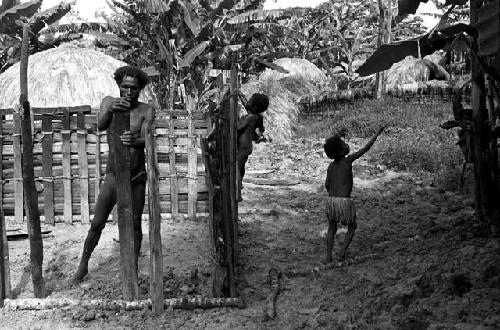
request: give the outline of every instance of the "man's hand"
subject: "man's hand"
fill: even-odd
[[[140,136],[139,132],[137,132],[125,131],[120,137],[121,140],[124,145],[133,145]]]
[[[130,102],[127,98],[123,97],[118,98],[114,99],[111,105],[111,108],[113,112],[120,112],[128,111],[130,108]]]

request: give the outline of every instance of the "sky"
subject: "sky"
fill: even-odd
[[[74,6],[79,12],[80,16],[88,20],[96,20],[94,12],[104,10],[108,7],[105,0],[73,0],[77,2]],[[282,8],[304,6],[314,7],[327,0],[267,0],[264,4],[264,9],[278,9]],[[432,1],[428,1],[427,3],[421,3],[417,13],[432,13],[438,11]],[[429,29],[435,25],[438,20],[427,15],[423,15],[424,25]],[[42,9],[46,9],[59,4],[62,0],[44,0],[43,2]]]

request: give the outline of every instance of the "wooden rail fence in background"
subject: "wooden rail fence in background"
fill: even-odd
[[[52,224],[59,222],[71,223],[77,221],[88,223],[93,213],[100,183],[104,178],[108,152],[106,133],[97,131],[97,110],[93,110],[88,106],[65,108],[33,108],[34,118],[34,162],[40,213],[45,224]],[[188,110],[157,111],[155,127],[160,194],[160,209],[163,217],[179,217],[194,218],[198,215],[208,214],[208,193],[200,142],[207,132],[207,118],[205,114],[194,111],[194,104],[190,103]],[[1,169],[0,174],[0,201],[8,223],[19,223],[23,221],[23,191],[21,165],[20,116],[12,109],[1,109],[0,135],[2,142],[0,146]],[[148,206],[147,201],[143,212],[147,214]]]

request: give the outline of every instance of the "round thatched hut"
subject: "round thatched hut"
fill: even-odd
[[[113,76],[114,71],[127,63],[115,59],[99,51],[68,44],[30,55],[28,62],[28,91],[30,104],[34,107],[60,107],[89,105],[93,108],[99,108],[102,99],[106,96],[119,96],[119,91]],[[18,103],[20,92],[20,64],[16,63],[0,75],[0,109],[14,108]],[[153,102],[153,94],[147,87],[141,96],[143,102]]]
[[[389,91],[401,90],[418,91],[416,90],[427,86],[429,81],[433,81],[438,80],[443,81],[449,79],[449,75],[442,66],[435,62],[439,60],[436,56],[432,57],[430,56],[419,59],[409,56],[403,60],[395,64],[388,70],[387,75],[386,90]]]
[[[324,72],[320,70],[317,66],[305,59],[293,58],[281,58],[272,62],[281,66],[286,69],[290,73],[286,74],[273,70],[267,69],[260,75],[260,79],[274,78],[274,80],[278,80],[285,77],[291,76],[304,79],[305,81],[313,83],[320,83],[326,81],[327,77]]]

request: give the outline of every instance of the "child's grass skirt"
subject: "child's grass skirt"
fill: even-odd
[[[356,211],[354,202],[351,198],[341,197],[326,197],[326,206],[328,221],[338,223],[342,225],[347,226],[350,224],[356,224]]]

